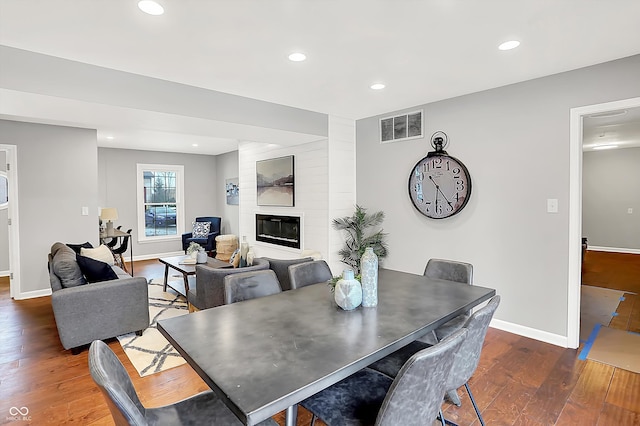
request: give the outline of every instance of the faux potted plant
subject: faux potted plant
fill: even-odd
[[[187,249],[187,255],[188,255],[195,259],[197,263],[206,263],[206,259],[207,255],[203,247],[199,243],[191,241]]]
[[[335,230],[346,232],[345,245],[338,253],[341,257],[341,261],[353,269],[356,279],[360,280],[360,260],[367,247],[371,247],[380,260],[388,255],[388,247],[385,240],[387,235],[379,226],[383,221],[385,216],[384,212],[380,211],[373,213],[367,213],[367,209],[356,204],[356,208],[352,216],[333,219],[332,226]],[[333,289],[336,282],[342,277],[338,276],[330,280],[329,284]]]

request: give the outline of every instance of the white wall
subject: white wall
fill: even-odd
[[[8,208],[0,209],[0,276],[8,274],[10,266],[9,263],[9,254],[8,221]],[[7,160],[5,151],[0,150],[0,171],[6,172],[6,168]]]
[[[47,256],[53,243],[57,241],[69,243],[90,241],[95,244],[98,240],[98,211],[96,131],[92,130],[0,120],[0,144],[17,145],[19,210],[20,266],[21,287],[15,298],[20,298],[46,294],[50,289],[47,267]],[[90,208],[88,216],[81,216],[83,206]]]
[[[222,215],[221,234],[231,234],[238,235],[239,231],[239,205],[230,205],[226,203],[226,192],[225,185],[227,179],[238,178],[238,172],[239,168],[238,159],[238,151],[233,151],[216,157],[216,169],[217,173],[216,184],[219,189],[217,204]]]
[[[640,148],[629,148],[599,151],[587,151],[583,155],[583,236],[587,237],[589,246],[595,246],[615,250],[640,253]],[[633,213],[627,213],[630,207]]]
[[[424,107],[425,139],[379,145],[378,125],[380,116],[357,121],[357,203],[373,210],[384,210],[387,216],[384,227],[389,234],[390,251],[385,267],[421,274],[428,259],[434,257],[457,259],[473,263],[476,284],[495,288],[503,298],[496,319],[561,337],[567,335],[568,278],[569,112],[571,108],[640,96],[640,55],[621,60],[473,94],[387,113],[383,117]],[[409,173],[415,163],[430,151],[429,136],[439,130],[446,132],[451,140],[447,152],[465,162],[471,174],[473,190],[468,206],[459,214],[446,220],[430,220],[418,213],[409,200],[407,188]],[[547,198],[559,199],[559,214],[546,214]]]
[[[312,249],[320,251],[325,259],[328,254],[328,242],[327,221],[328,215],[327,148],[327,140],[291,147],[273,146],[265,144],[241,141],[239,150],[240,216],[239,237],[246,236],[257,257],[300,258],[302,249]],[[257,206],[255,161],[280,157],[294,154],[295,192],[295,207]],[[298,250],[255,241],[255,213],[301,216],[303,221],[302,248]]]

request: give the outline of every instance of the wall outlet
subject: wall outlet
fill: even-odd
[[[558,199],[547,199],[547,212],[550,213],[558,213]]]

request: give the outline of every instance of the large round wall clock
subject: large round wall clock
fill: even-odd
[[[467,168],[460,160],[449,155],[444,149],[447,143],[447,136],[442,132],[435,132],[431,139],[431,144],[435,150],[429,153],[414,166],[409,177],[408,188],[410,199],[417,210],[428,218],[437,219],[442,219],[453,216],[462,210],[467,204],[471,194],[471,178]]]

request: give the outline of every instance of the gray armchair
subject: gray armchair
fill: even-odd
[[[117,279],[87,284],[76,260],[76,253],[65,244],[57,243],[52,246],[49,256],[49,273],[52,292],[51,300],[56,324],[61,342],[65,349],[72,349],[73,354],[79,352],[79,348],[96,340],[101,340],[132,332],[142,333],[149,325],[148,289],[146,277],[132,277],[116,266],[111,267],[118,277]]]
[[[194,307],[201,310],[223,305],[224,303],[224,278],[228,275],[261,270],[265,270],[269,268],[269,262],[260,258],[256,258],[251,267],[235,268],[212,268],[206,265],[196,265],[196,274],[195,285],[190,284],[188,294],[188,301]]]

